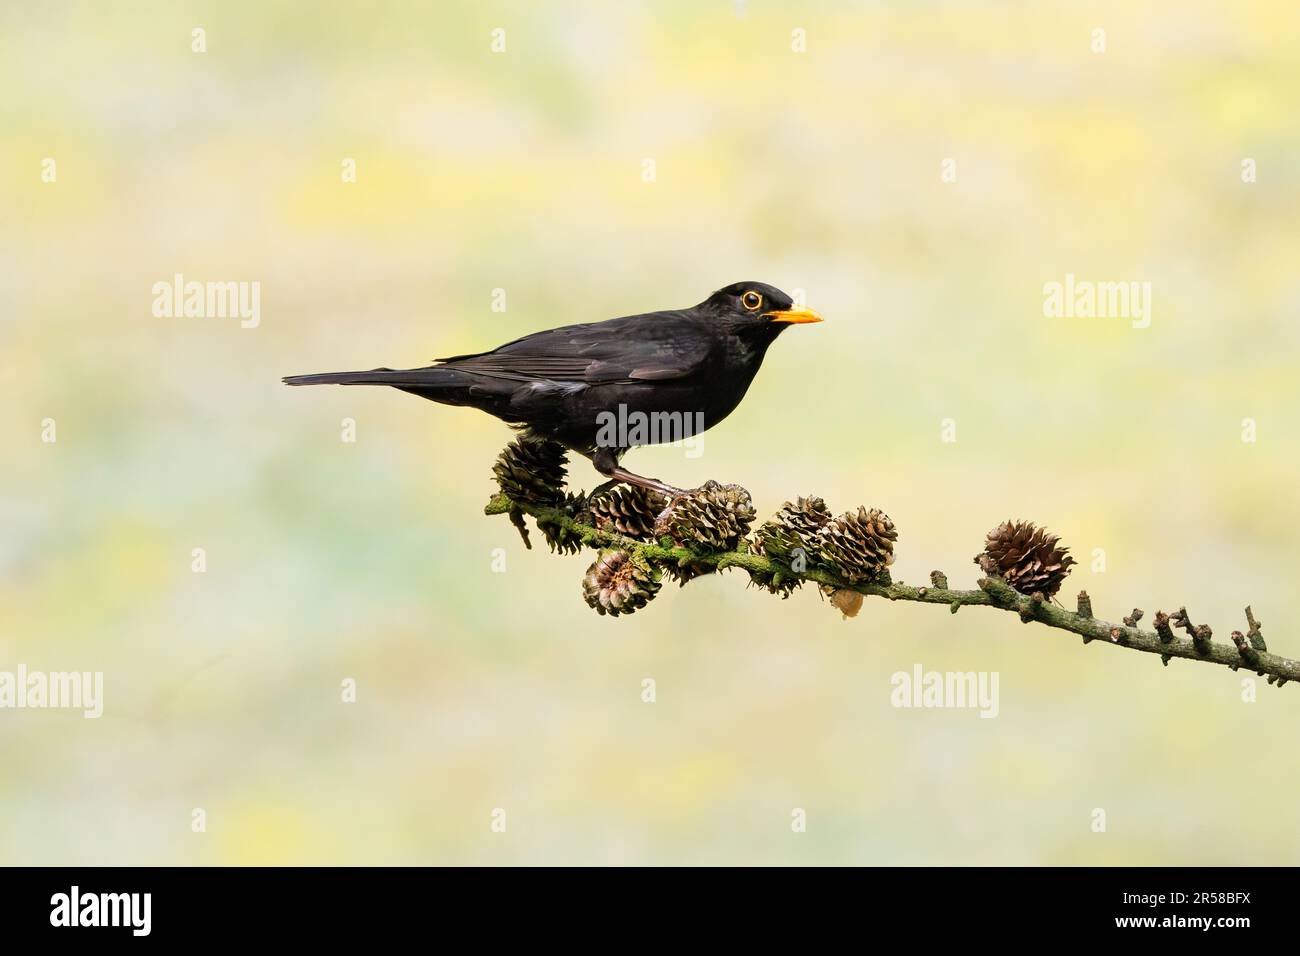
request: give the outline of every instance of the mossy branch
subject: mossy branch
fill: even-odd
[[[498,493],[485,508],[486,515],[510,515],[518,524],[525,513],[544,525],[564,530],[569,540],[594,549],[617,548],[656,564],[687,565],[710,570],[740,568],[758,577],[812,582],[840,592],[849,591],[868,597],[946,606],[955,614],[962,606],[984,606],[1015,613],[1023,623],[1035,622],[1081,636],[1084,644],[1095,643],[1160,656],[1165,664],[1175,658],[1222,665],[1234,670],[1244,667],[1279,687],[1289,681],[1300,681],[1300,662],[1267,652],[1251,608],[1246,609],[1248,632],[1233,632],[1233,645],[1212,642],[1208,626],[1191,624],[1184,607],[1170,616],[1157,611],[1152,632],[1136,626],[1144,613],[1137,608],[1119,624],[1093,617],[1087,592],[1080,592],[1077,611],[1071,611],[1037,594],[1029,595],[1018,592],[1001,577],[990,573],[978,579],[976,590],[950,589],[945,575],[933,571],[931,587],[892,582],[885,571],[877,581],[850,582],[825,569],[811,567],[801,571],[748,550],[746,540],[733,550],[717,550],[642,541],[580,521],[563,508],[517,500]],[[1174,633],[1174,626],[1187,630],[1187,638]]]

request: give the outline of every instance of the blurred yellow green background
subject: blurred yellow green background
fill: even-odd
[[[783,336],[738,412],[707,435],[700,459],[667,447],[633,452],[629,466],[689,486],[709,478],[744,483],[764,516],[798,493],[884,508],[901,529],[894,578],[922,583],[934,567],[970,587],[984,532],[1009,516],[1046,522],[1081,558],[1065,593],[1086,587],[1100,616],[1183,605],[1225,639],[1252,603],[1274,651],[1300,654],[1294,627],[1300,256],[1300,8],[1290,2],[521,3],[6,3],[0,18],[0,669],[103,670],[105,715],[0,710],[0,862],[82,864],[753,864],[1289,864],[1300,858],[1299,689],[1265,687],[1243,702],[1244,673],[1108,649],[998,613],[869,602],[848,622],[809,589],[783,603],[731,573],[669,590],[631,619],[597,618],[578,596],[584,557],[525,552],[508,521],[481,515],[506,428],[488,417],[381,389],[285,389],[282,374],[424,363],[554,325],[690,304],[740,278],[801,290],[828,321]],[[1000,673],[1000,714],[892,708],[890,675],[925,668]],[[1152,284],[1152,321],[1043,317],[1043,285],[1069,275]],[[151,286],[179,272],[188,279],[261,283],[261,322],[153,316]],[[580,461],[573,485],[590,488],[598,477]]]

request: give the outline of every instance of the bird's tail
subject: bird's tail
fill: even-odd
[[[463,375],[448,368],[440,367],[429,367],[407,370],[397,370],[382,368],[365,371],[350,371],[287,376],[282,379],[284,384],[292,386],[329,384],[352,385],[381,385],[397,387],[435,388],[463,384]]]
[[[486,394],[476,395],[478,379],[463,371],[447,366],[432,366],[421,368],[398,370],[382,368],[365,371],[354,371],[308,374],[284,377],[281,381],[290,386],[329,384],[389,386],[434,402],[447,405],[475,405],[491,412],[496,398]]]

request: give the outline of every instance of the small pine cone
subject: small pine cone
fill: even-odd
[[[748,533],[756,514],[749,493],[739,485],[721,485],[714,481],[708,481],[700,488],[677,495],[659,517],[654,530],[655,538],[667,536],[678,546],[704,546],[712,550],[733,550]]]
[[[585,602],[600,614],[615,616],[632,613],[647,604],[657,593],[660,587],[659,572],[642,559],[623,550],[604,550],[588,569],[583,580],[582,589]]]
[[[583,548],[580,534],[571,531],[558,524],[537,519],[538,527],[553,552],[564,554],[578,554]],[[556,506],[571,518],[578,518],[586,502],[585,496],[581,493],[567,494],[563,501]]]
[[[799,497],[794,504],[787,501],[776,515],[759,528],[750,544],[750,551],[788,565],[794,560],[797,552],[802,551],[806,561],[812,538],[832,517],[823,500],[817,496]],[[751,572],[751,582],[785,599],[802,585],[802,579],[780,573]]]
[[[563,446],[553,441],[522,436],[508,444],[492,468],[502,492],[512,500],[540,504],[558,504],[564,500],[567,453]]]
[[[778,513],[758,529],[749,548],[756,554],[769,557],[788,564],[793,553],[800,548],[807,554],[811,539],[833,517],[820,497],[811,496],[807,498],[799,497],[795,503],[786,502]]]
[[[894,560],[893,547],[898,535],[891,519],[880,510],[861,507],[855,512],[851,511],[829,521],[810,540],[810,553],[817,563],[829,568],[852,583],[874,580],[879,577]]]
[[[1006,521],[988,533],[984,552],[975,558],[981,567],[999,574],[1016,590],[1024,594],[1041,593],[1049,598],[1058,592],[1075,561],[1068,553],[1068,548],[1060,547],[1058,537],[1030,522]]]
[[[659,515],[667,505],[667,498],[657,492],[639,487],[617,486],[588,503],[588,509],[592,523],[598,530],[614,532],[643,541],[653,540],[655,524]]]

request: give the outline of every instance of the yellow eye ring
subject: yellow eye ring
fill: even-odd
[[[759,293],[752,291],[746,291],[741,298],[741,302],[745,309],[752,312],[758,311],[762,306],[763,299]]]

